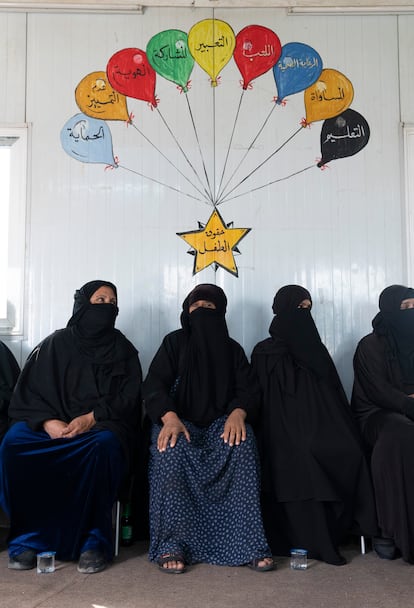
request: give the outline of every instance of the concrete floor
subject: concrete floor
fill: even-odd
[[[337,567],[310,560],[307,571],[291,571],[288,558],[279,558],[276,571],[257,574],[245,567],[220,567],[201,564],[190,567],[183,575],[167,575],[147,560],[147,545],[143,542],[135,543],[132,547],[122,548],[114,563],[103,572],[91,575],[82,575],[77,572],[75,563],[58,563],[54,574],[38,574],[35,570],[19,572],[7,569],[8,556],[4,536],[0,540],[0,608],[258,608],[264,606],[283,608],[414,608],[414,567],[404,563],[401,559],[390,562],[381,560],[372,552],[361,556],[357,538],[342,550],[348,561],[348,565]]]

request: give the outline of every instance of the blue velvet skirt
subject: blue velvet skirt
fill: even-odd
[[[91,549],[101,549],[109,561],[113,555],[112,508],[123,478],[125,465],[121,445],[112,432],[105,430],[92,430],[70,439],[51,439],[45,431],[36,432],[31,430],[26,423],[20,422],[13,425],[6,434],[0,447],[0,503],[10,519],[10,531],[8,543],[10,556],[14,556],[29,548],[38,551],[51,550],[56,551],[56,558],[62,560],[77,560],[81,552]]]
[[[212,564],[234,566],[246,564],[253,559],[272,555],[264,534],[260,507],[259,488],[259,465],[255,440],[251,427],[247,425],[247,439],[238,446],[229,447],[221,438],[226,417],[221,417],[206,428],[200,428],[187,421],[183,421],[190,433],[191,443],[181,434],[174,448],[168,447],[166,451],[161,453],[157,451],[157,439],[161,426],[153,425],[151,441],[149,477],[150,481],[150,539],[149,560],[156,561],[165,553],[180,553],[187,563],[203,562]]]

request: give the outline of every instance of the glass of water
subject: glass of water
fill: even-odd
[[[37,573],[51,573],[55,571],[55,552],[51,551],[41,552],[41,553],[37,554]]]
[[[291,569],[298,570],[307,570],[307,550],[305,549],[293,548],[295,549],[291,549],[291,554],[290,565]]]

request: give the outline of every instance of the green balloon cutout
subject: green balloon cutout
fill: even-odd
[[[146,54],[149,62],[155,71],[163,77],[179,85],[185,94],[188,90],[188,83],[190,75],[194,65],[194,59],[188,49],[188,37],[186,33],[180,30],[170,29],[161,32],[153,36],[148,43],[146,49]]]

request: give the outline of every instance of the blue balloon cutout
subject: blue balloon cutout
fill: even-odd
[[[296,42],[292,42],[284,45],[279,59],[273,68],[273,72],[278,93],[278,98],[277,103],[281,103],[283,99],[287,96],[304,90],[316,82],[322,70],[322,60],[319,54],[311,47],[305,44]]]
[[[82,162],[89,163],[103,163],[107,165],[116,166],[113,154],[111,132],[105,121],[90,117],[80,112],[68,120],[62,129],[60,134],[62,146],[65,151],[70,156]]]

